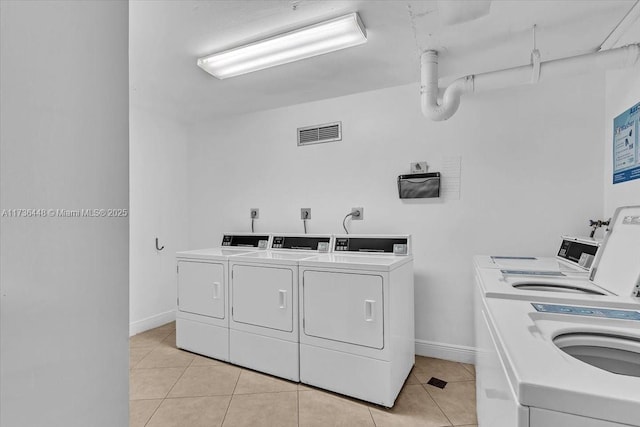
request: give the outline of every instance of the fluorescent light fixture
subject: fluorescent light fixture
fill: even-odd
[[[218,79],[224,79],[296,61],[362,44],[367,41],[366,31],[357,13],[352,13],[347,15],[295,30],[242,46],[209,55],[198,59],[197,65]]]

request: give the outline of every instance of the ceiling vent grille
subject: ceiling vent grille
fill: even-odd
[[[297,140],[298,146],[310,145],[311,144],[323,143],[341,140],[341,122],[336,122],[332,123],[305,127],[297,129]]]

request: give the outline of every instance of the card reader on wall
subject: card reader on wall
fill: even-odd
[[[432,173],[423,173],[402,175],[398,176],[398,186],[399,196],[401,199],[424,198],[437,198],[440,194],[440,172],[434,172]]]

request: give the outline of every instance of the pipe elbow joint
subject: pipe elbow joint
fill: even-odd
[[[459,106],[459,99],[456,101],[451,102],[453,103],[439,105],[439,104],[430,104],[426,102],[422,102],[422,112],[425,117],[434,121],[443,121],[449,119],[457,110]]]
[[[434,121],[443,121],[448,119],[456,113],[460,104],[460,99],[463,94],[473,91],[473,76],[468,76],[454,81],[445,91],[442,98],[442,102],[438,105],[437,98],[437,94],[432,93],[427,89],[426,91],[421,89],[422,97],[422,111],[424,116]]]

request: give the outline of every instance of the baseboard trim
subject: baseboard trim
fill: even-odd
[[[415,339],[415,349],[416,355],[424,356],[454,361],[464,363],[474,364],[475,362],[476,349],[472,347],[441,343]]]
[[[148,317],[144,319],[133,322],[130,323],[130,336],[132,336],[151,329],[158,327],[176,320],[176,310],[171,310],[166,312],[157,314],[153,316]]]

